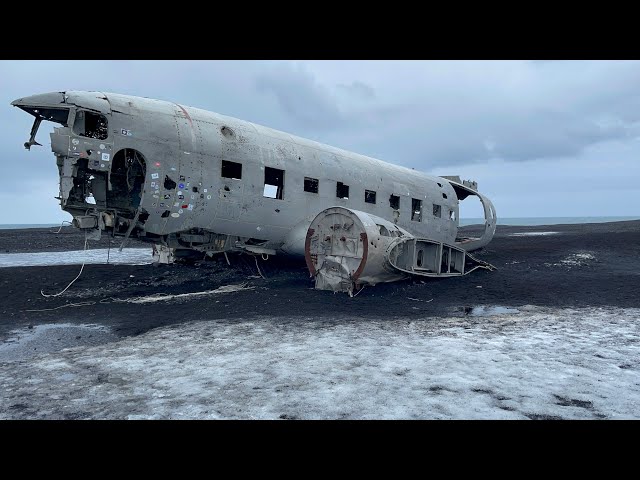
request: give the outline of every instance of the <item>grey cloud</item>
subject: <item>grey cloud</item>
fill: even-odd
[[[534,90],[506,94],[497,86],[482,84],[473,92],[473,81],[461,79],[457,89],[454,83],[445,90],[431,92],[425,87],[426,95],[416,97],[412,104],[401,104],[382,101],[374,88],[360,81],[336,84],[324,83],[310,71],[285,65],[273,69],[259,78],[260,91],[273,94],[293,124],[300,123],[304,129],[324,129],[325,143],[336,142],[338,146],[412,166],[432,167],[437,165],[482,162],[495,156],[511,161],[519,161],[577,155],[590,146],[603,141],[625,139],[638,129],[633,123],[640,119],[640,102],[635,80],[640,74],[640,64],[616,64],[610,73],[598,63],[577,64],[571,78],[573,65],[566,62],[531,62],[535,76],[531,85],[523,86]],[[353,103],[342,102],[332,90],[366,102]],[[605,125],[597,120],[604,116],[616,120]],[[485,145],[489,138],[496,146],[489,152]],[[556,75],[563,82],[551,83],[549,77]],[[370,135],[369,129],[376,129],[375,135]],[[457,97],[464,94],[462,104]],[[483,73],[479,64],[479,76]]]
[[[339,84],[336,86],[338,90],[342,91],[347,94],[358,99],[366,100],[370,100],[375,98],[375,90],[371,86],[359,81],[355,81],[350,84]]]
[[[606,159],[625,158],[615,171],[628,171],[640,145],[640,62],[359,62],[131,61],[0,61],[0,170],[5,198],[21,198],[23,209],[37,216],[42,209],[29,194],[58,182],[55,161],[48,144],[52,124],[43,122],[37,139],[44,145],[26,153],[22,145],[28,136],[32,118],[8,104],[17,97],[66,89],[109,91],[172,101],[240,118],[426,172],[435,169],[454,174],[469,170],[495,175],[493,159],[501,159],[524,177],[543,159],[553,159],[554,173],[565,182],[572,178],[579,158],[596,149]],[[0,222],[15,222],[13,209],[4,210]],[[611,171],[598,174],[613,178]],[[536,190],[528,193],[535,199]],[[485,180],[489,186],[499,184]]]
[[[318,128],[331,128],[344,123],[344,118],[335,101],[331,96],[327,88],[319,84],[311,73],[299,67],[282,64],[260,74],[255,79],[257,90],[262,93],[270,93],[274,95],[282,109],[296,121],[301,122],[305,127]]]

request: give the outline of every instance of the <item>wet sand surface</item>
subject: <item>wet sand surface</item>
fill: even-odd
[[[365,288],[356,297],[315,290],[303,261],[272,258],[259,262],[262,279],[252,258],[230,255],[231,268],[223,258],[189,265],[160,265],[86,264],[80,278],[61,296],[46,298],[39,293],[58,293],[79,273],[80,265],[64,265],[0,268],[0,391],[0,418],[640,418],[640,399],[638,313],[640,306],[640,220],[612,223],[523,227],[499,226],[491,245],[473,255],[498,267],[494,272],[480,270],[461,278],[405,281]],[[83,249],[83,234],[66,226],[57,234],[55,229],[0,230],[0,253],[65,252]],[[159,371],[180,372],[183,365],[190,373],[174,379],[163,372],[171,388],[159,388]],[[180,390],[194,394],[195,403],[175,402]],[[225,408],[211,399],[222,391],[227,393]],[[88,244],[91,249],[108,248],[108,238]],[[85,395],[87,388],[109,391],[114,395]],[[556,381],[573,371],[574,385]],[[531,356],[519,359],[512,341]],[[533,377],[534,391],[519,385]],[[134,240],[127,248],[149,247]],[[122,394],[128,397],[125,404],[115,405]],[[130,370],[149,371],[138,378]],[[130,393],[144,382],[143,393]],[[584,382],[574,382],[579,368]],[[507,378],[518,379],[508,385],[499,383]],[[152,400],[161,389],[163,401]],[[106,370],[96,373],[98,360]],[[364,401],[377,392],[377,401]],[[461,231],[473,235],[474,226]]]

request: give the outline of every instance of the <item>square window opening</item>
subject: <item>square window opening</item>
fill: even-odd
[[[412,198],[412,213],[411,220],[414,221],[421,222],[422,216],[422,200],[418,199]]]
[[[307,192],[314,193],[318,194],[318,190],[319,180],[317,179],[312,178],[308,177],[304,177],[304,191]]]
[[[350,198],[349,197],[349,186],[344,184],[341,182],[337,182],[336,194],[337,198],[346,199]]]
[[[234,162],[222,160],[221,173],[221,177],[227,178],[240,179],[242,178],[242,164]]]
[[[372,204],[376,204],[376,192],[374,191],[369,190],[365,190],[365,202],[368,203]]]
[[[265,167],[265,182],[263,196],[265,197],[277,199],[283,199],[284,195],[284,175],[285,171],[278,169],[269,167]]]
[[[433,204],[433,216],[436,217],[441,217],[441,205]]]
[[[400,208],[400,197],[392,194],[389,199],[389,203],[391,208],[395,210],[399,210]]]

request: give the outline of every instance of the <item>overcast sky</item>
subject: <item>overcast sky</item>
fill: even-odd
[[[121,93],[172,101],[232,116],[436,175],[456,175],[478,181],[479,189],[493,200],[499,217],[576,216],[640,216],[640,62],[630,61],[0,61],[0,177],[5,182],[0,194],[0,223],[53,223],[70,218],[58,205],[58,174],[48,135],[54,124],[43,122],[37,138],[45,146],[24,150],[33,117],[9,105],[15,98],[52,91],[89,90]],[[462,210],[462,217],[482,216],[479,209],[468,207]]]

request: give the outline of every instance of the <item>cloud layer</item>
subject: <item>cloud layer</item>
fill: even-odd
[[[56,191],[57,169],[47,143],[51,125],[44,123],[37,138],[45,146],[26,152],[22,146],[29,133],[32,118],[8,104],[17,97],[58,90],[101,90],[170,100],[241,118],[401,165],[438,174],[457,174],[478,180],[481,189],[494,197],[499,216],[549,216],[548,199],[563,199],[555,210],[557,215],[640,215],[637,198],[640,189],[629,179],[640,178],[637,163],[640,129],[640,61],[561,61],[541,62],[519,61],[296,61],[1,61],[0,66],[0,89],[5,106],[0,109],[0,176],[7,180],[0,196],[0,202],[22,201],[20,209],[7,209],[0,213],[0,223],[38,223],[65,218],[49,194]]]

